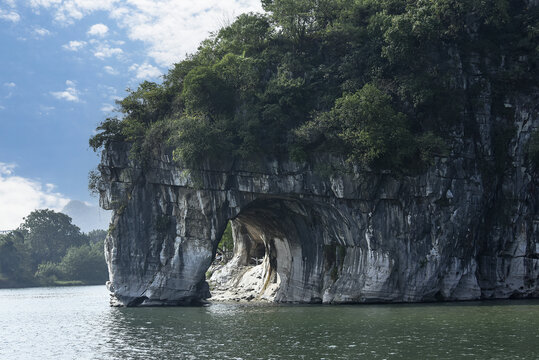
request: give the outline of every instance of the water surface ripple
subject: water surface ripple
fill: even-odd
[[[108,294],[104,286],[86,287],[43,288],[0,290],[0,359],[234,359],[526,359],[539,359],[539,300],[479,302],[432,304],[329,306],[300,306],[215,304],[204,307],[170,308],[109,308]]]

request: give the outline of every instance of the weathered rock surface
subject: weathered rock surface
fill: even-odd
[[[210,296],[205,274],[214,257],[217,245],[228,221],[232,220],[236,254],[231,262],[212,276],[215,284],[241,293],[243,298],[285,302],[308,302],[341,303],[350,302],[459,300],[539,296],[539,187],[532,171],[525,163],[524,149],[531,130],[539,122],[522,104],[514,103],[517,128],[507,150],[508,159],[502,177],[484,169],[491,151],[488,132],[475,142],[455,134],[451,157],[441,158],[423,175],[399,176],[388,173],[370,173],[350,168],[339,158],[319,157],[305,165],[267,158],[259,162],[205,163],[199,171],[188,171],[173,163],[165,154],[143,169],[128,159],[129,144],[113,143],[103,153],[101,168],[104,179],[101,205],[115,211],[105,247],[113,302],[120,305],[175,305],[195,302]],[[263,259],[258,267],[249,266],[256,257]]]
[[[527,159],[526,148],[531,132],[539,127],[538,96],[516,96],[495,100],[477,65],[471,64],[460,80],[464,88],[482,82],[480,100],[467,110],[466,120],[451,133],[449,156],[439,158],[422,174],[406,176],[384,172],[370,172],[350,167],[341,159],[328,156],[315,156],[305,165],[273,158],[225,163],[203,163],[198,170],[188,170],[173,162],[165,150],[143,167],[128,159],[129,144],[111,143],[103,152],[100,168],[102,176],[101,206],[114,212],[105,251],[110,275],[109,287],[116,305],[175,305],[196,302],[211,296],[205,276],[228,221],[232,220],[236,254],[229,264],[212,274],[212,282],[220,294],[226,289],[244,299],[264,299],[269,301],[341,303],[352,302],[394,302],[539,297],[539,188],[537,172]],[[511,119],[492,110],[495,106],[505,108]],[[261,264],[254,266],[252,258],[262,258]],[[502,135],[494,129],[508,129]]]

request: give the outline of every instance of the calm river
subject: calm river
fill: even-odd
[[[310,359],[539,359],[539,301],[507,301],[437,304],[331,306],[296,306],[216,304],[204,307],[178,308],[109,308],[108,294],[104,286],[44,288],[0,290],[0,359]]]

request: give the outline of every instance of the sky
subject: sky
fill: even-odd
[[[33,209],[47,208],[59,211],[71,200],[79,200],[96,207],[98,199],[90,195],[87,189],[87,174],[99,163],[99,156],[88,147],[88,138],[95,133],[96,126],[107,117],[115,115],[115,100],[125,97],[127,88],[135,89],[140,82],[146,80],[159,82],[170,66],[196,50],[200,41],[244,12],[261,12],[260,0],[0,0],[0,230],[14,230]]]

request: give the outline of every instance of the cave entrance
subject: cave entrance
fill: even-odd
[[[220,241],[217,246],[217,248],[212,266],[214,268],[225,265],[234,258],[234,251],[235,247],[234,242],[234,238],[232,228],[233,220],[229,220]],[[266,247],[264,243],[260,241],[249,241],[246,247],[248,248],[247,260],[244,265],[259,265],[264,259],[266,251]],[[212,269],[208,270],[212,272]]]
[[[305,223],[309,216],[305,208],[299,202],[283,199],[268,199],[255,201],[244,209],[234,218],[230,220],[221,240],[217,246],[215,260],[206,275],[213,301],[242,301],[261,300],[274,301],[278,298],[282,283],[288,281],[291,275],[293,258],[297,257],[301,260],[301,241],[298,227],[303,228],[303,232],[307,234]],[[226,252],[232,247],[232,255]]]
[[[212,267],[220,265],[224,265],[229,262],[232,258],[234,250],[234,246],[231,226],[231,222],[229,220],[227,226],[217,246],[215,255],[214,260],[212,263]]]
[[[256,300],[276,302],[304,302],[317,303],[322,302],[326,290],[338,286],[337,282],[347,276],[343,271],[343,266],[347,252],[347,244],[353,244],[351,223],[337,207],[305,199],[278,197],[255,200],[241,210],[238,215],[230,219],[229,235],[225,230],[225,236],[231,235],[233,246],[232,256],[229,261],[212,265],[206,276],[213,300],[222,301],[247,301]]]

